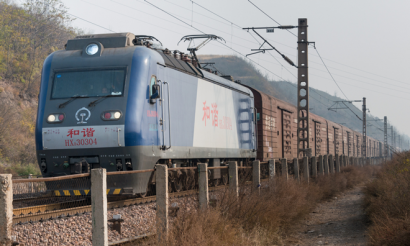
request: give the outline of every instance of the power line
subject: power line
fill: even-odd
[[[69,13],[67,13],[67,14],[79,19],[94,25],[109,31],[114,33],[116,32],[112,30],[101,26],[97,24],[92,22],[79,17]]]
[[[348,98],[338,84],[331,73],[330,72],[323,60],[320,55],[316,47],[315,48],[315,49],[317,53],[323,64],[328,72],[332,79],[335,83],[339,89],[346,98],[348,100],[349,100]]]
[[[239,28],[240,29],[241,29],[243,28],[239,26],[223,17],[210,10],[195,2],[191,0],[192,3],[197,5],[202,8],[208,11],[222,19],[226,21]]]
[[[400,83],[407,84],[409,83],[403,82],[389,78],[369,72],[349,66],[326,58],[322,58],[325,60],[328,60],[350,68],[356,69],[356,70],[371,74],[377,76],[396,81]],[[373,81],[377,81],[382,83],[386,83],[384,81],[380,81],[360,75],[356,74],[340,69],[328,66],[331,68],[347,73],[360,77],[367,78],[365,79],[370,79]],[[239,26],[231,21],[227,20],[226,18],[222,17],[214,12],[196,3],[194,4],[196,4],[204,9],[230,23],[231,24],[235,25],[236,27],[240,28]],[[258,7],[253,3],[250,0],[249,2],[259,9],[266,15],[278,24],[280,25],[279,22],[278,22],[264,12]],[[293,49],[293,47],[287,45],[270,39],[266,39],[268,40],[285,46]],[[177,4],[166,1],[172,4],[181,8],[185,8]],[[216,21],[215,19],[205,15],[201,15]],[[253,42],[252,41],[245,39],[242,40],[249,42]],[[297,36],[291,32],[289,32],[295,36]],[[357,80],[357,81],[365,83],[365,82]],[[313,62],[313,63],[318,64],[320,63]],[[195,12],[199,14],[201,13]],[[402,87],[400,88],[404,88],[406,87]],[[222,23],[224,22],[219,22]],[[410,88],[405,88],[408,89]]]
[[[247,0],[259,10],[263,13],[269,18],[279,25],[281,25],[280,23],[275,20],[261,9],[256,5],[249,0]],[[297,37],[297,35],[288,30],[287,31],[296,37]]]
[[[225,18],[205,7],[194,2],[195,1],[189,0],[209,12],[217,16],[227,22],[231,25],[235,26],[236,28],[240,28],[240,26],[229,20]],[[200,22],[196,22],[197,24],[225,33],[229,35],[233,35],[234,37],[239,38],[244,41],[251,43],[255,43],[251,40],[249,40],[245,38],[234,35],[232,33],[228,33],[224,31],[217,29],[213,27],[202,24]],[[326,67],[331,68],[332,68],[352,75],[368,79],[370,79],[374,82],[375,81],[379,82],[384,83],[384,82],[367,77],[356,74],[340,69],[328,66]],[[196,13],[207,18],[214,20],[220,23],[225,23],[208,16],[194,11]],[[173,3],[169,1],[165,0],[167,2],[180,8],[185,9],[191,11],[191,9],[186,8],[180,5]],[[284,67],[286,71],[290,73],[295,77],[295,75],[293,74],[285,67],[273,56],[270,54],[280,65],[283,69]],[[270,39],[266,39],[268,40],[282,45],[293,49],[293,47],[284,44]],[[364,83],[370,84],[370,83],[355,79],[340,75],[337,75],[349,79],[355,80],[359,82]],[[395,90],[387,87],[376,85],[377,86],[386,89],[390,90]],[[410,89],[410,88],[401,87],[396,85],[392,85],[394,86],[408,90]],[[237,43],[234,43],[235,45],[246,48],[248,47],[246,47]],[[323,70],[311,67],[311,69],[314,69],[319,71],[323,71]],[[180,17],[181,18],[189,20],[190,19],[179,15]],[[310,63],[319,64],[321,64],[313,61],[310,61]],[[285,53],[289,55],[290,54],[285,52],[283,53]],[[139,9],[135,9],[137,10],[141,12]],[[294,56],[295,55],[291,54],[290,55]],[[324,57],[323,60],[325,60],[326,59]],[[261,60],[266,61],[266,60],[261,59]],[[141,11],[144,13],[146,12]],[[260,44],[259,42],[256,43]],[[401,92],[403,91],[398,91]],[[389,95],[392,96],[394,95]]]

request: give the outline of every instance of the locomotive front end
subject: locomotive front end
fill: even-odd
[[[106,34],[86,36],[80,36],[68,41],[65,50],[55,52],[46,59],[43,67],[36,126],[36,142],[38,163],[44,177],[58,176],[85,173],[89,173],[92,168],[104,168],[108,171],[121,171],[138,169],[138,158],[130,147],[126,145],[126,136],[137,136],[136,124],[127,126],[127,122],[135,122],[142,114],[145,101],[138,101],[143,94],[138,86],[139,82],[145,89],[151,59],[146,48],[134,46],[132,42],[135,36],[129,32],[120,34]],[[144,193],[150,175],[133,175],[136,177],[119,177],[111,179],[111,185],[123,189],[129,188],[131,193]],[[137,109],[131,113],[127,112],[127,107]]]

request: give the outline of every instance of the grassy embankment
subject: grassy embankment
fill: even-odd
[[[366,207],[366,211],[372,223],[369,229],[369,236],[371,245],[409,245],[410,243],[410,157],[410,152],[402,153],[384,166],[377,175],[377,178],[367,185],[366,190],[366,198],[365,203]]]
[[[292,233],[292,227],[307,216],[314,208],[320,202],[333,197],[338,193],[343,191],[371,178],[375,169],[371,167],[360,168],[352,167],[347,167],[342,169],[342,173],[319,177],[308,184],[303,182],[300,183],[292,179],[287,181],[279,178],[266,189],[262,190],[261,195],[253,194],[241,194],[239,199],[230,199],[229,193],[224,194],[215,207],[202,212],[195,211],[181,212],[171,225],[170,233],[167,245],[176,245],[180,246],[189,245],[281,245],[286,243],[286,237]]]

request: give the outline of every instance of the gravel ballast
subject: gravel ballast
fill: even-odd
[[[82,215],[59,219],[50,221],[33,223],[33,224],[14,225],[12,234],[20,245],[92,245],[91,237],[92,225],[91,213],[87,213]],[[109,241],[111,242],[155,232],[156,208],[156,203],[151,203],[147,204],[135,205],[127,207],[108,210],[108,219],[112,219],[114,215],[120,214],[124,221],[121,225],[122,236],[116,231],[110,229],[112,223],[108,223],[109,227],[108,232]],[[186,197],[170,199],[169,205],[177,205],[179,209],[188,211],[196,208],[197,204],[196,197]]]

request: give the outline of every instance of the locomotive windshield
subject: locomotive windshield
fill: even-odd
[[[114,69],[110,70],[72,71],[60,72],[56,73],[55,72],[51,99],[62,99],[80,96],[85,97],[95,97],[111,95],[112,96],[121,96],[123,95],[125,79],[125,69]]]

